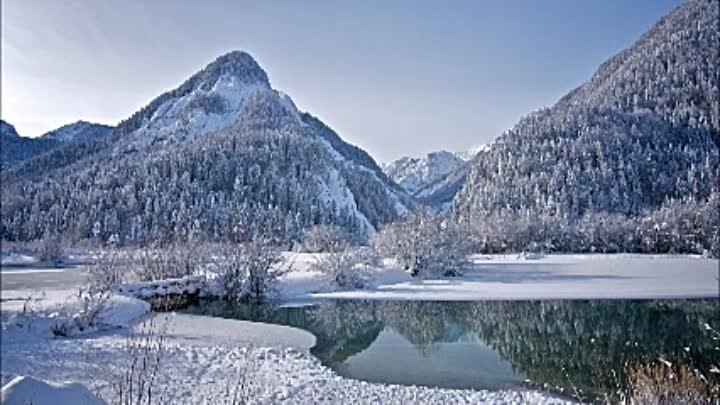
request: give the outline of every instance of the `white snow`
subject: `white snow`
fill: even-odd
[[[425,300],[448,301],[474,300],[594,299],[648,299],[671,298],[705,298],[718,296],[718,260],[687,256],[637,255],[629,254],[599,255],[555,255],[523,257],[517,255],[473,256],[472,267],[465,271],[463,277],[432,280],[415,279],[399,269],[390,267],[376,273],[373,288],[365,290],[332,292],[320,292],[306,291],[298,297],[329,298]]]
[[[568,404],[569,402],[535,391],[487,391],[453,390],[408,386],[372,384],[339,377],[331,370],[321,365],[308,351],[315,339],[309,333],[289,327],[184,315],[161,315],[155,320],[170,319],[161,369],[157,377],[156,404],[173,403],[212,404],[230,403],[237,387],[244,387],[243,395],[255,403],[288,404],[375,404],[379,403],[402,404],[508,404],[512,403],[535,404]],[[3,331],[3,379],[19,374],[32,374],[44,379],[69,379],[86,381],[91,388],[98,389],[104,398],[112,393],[111,384],[122,375],[127,337],[122,334],[95,336],[82,339],[28,339],[20,334]],[[135,330],[142,331],[142,325],[137,325]]]
[[[464,160],[450,152],[444,151],[440,151],[427,154],[426,156],[419,158],[404,157],[384,166],[383,169],[386,174],[409,193],[414,194],[422,189],[446,176],[461,167],[465,164]]]
[[[10,253],[8,254],[3,254],[0,263],[3,266],[16,266],[29,265],[37,262],[37,259],[31,255],[27,254],[15,253]]]
[[[87,389],[86,387],[79,383],[51,383],[24,376],[18,376],[2,388],[0,396],[0,403],[3,405],[102,405],[106,403],[100,400]]]
[[[167,314],[144,316],[131,298],[121,297],[108,318],[118,325],[127,325],[139,335],[148,322],[165,325],[166,345],[158,385],[162,390],[159,403],[223,403],[234,394],[233,387],[242,386],[253,400],[276,404],[394,403],[443,404],[564,404],[569,402],[538,391],[489,391],[455,390],[365,383],[340,377],[308,353],[316,339],[307,332],[288,327],[189,315]],[[284,257],[293,270],[281,277],[280,296],[290,304],[310,302],[319,298],[357,298],[423,300],[532,299],[551,298],[669,298],[717,296],[717,260],[685,256],[620,255],[472,256],[473,267],[460,278],[414,279],[387,260],[384,267],[375,271],[372,286],[366,290],[331,292],[322,274],[310,270],[310,265],[319,255],[286,253]],[[47,381],[78,381],[108,396],[113,381],[121,376],[129,337],[128,329],[113,329],[69,339],[53,338],[42,331],[49,323],[38,322],[30,327],[16,326],[5,320],[22,308],[14,301],[4,301],[2,340],[2,382],[6,383],[17,376],[28,375]],[[48,290],[38,306],[40,313],[50,314],[72,290]],[[28,294],[27,290],[3,292],[3,298]]]
[[[106,303],[106,307],[100,315],[99,321],[103,326],[112,327],[126,328],[132,325],[135,320],[150,312],[150,304],[139,299],[120,295],[112,295]]]
[[[379,183],[384,184],[384,182],[379,178],[375,172],[364,166],[358,165],[351,161],[344,158],[327,140],[320,138],[315,138],[325,146],[334,160],[353,170],[360,170],[365,172],[374,178]],[[393,202],[393,206],[398,216],[399,215],[404,215],[409,209],[401,202],[399,197],[396,192],[385,186],[386,193]],[[374,227],[371,227],[371,231],[375,231]]]
[[[174,141],[192,140],[202,136],[227,127],[236,121],[246,101],[257,92],[266,91],[273,91],[264,83],[242,83],[235,75],[226,74],[219,77],[209,90],[197,88],[182,97],[169,99],[158,108],[150,119],[134,133],[136,146],[146,146],[156,139]],[[194,103],[204,104],[201,99],[215,96],[224,104],[224,110],[221,114],[209,112],[202,108],[197,108]]]
[[[316,176],[318,182],[323,190],[323,195],[320,196],[328,206],[333,202],[335,203],[335,214],[339,215],[343,209],[352,214],[361,222],[362,226],[365,230],[365,236],[372,237],[375,233],[375,229],[364,214],[360,212],[357,206],[357,202],[347,186],[344,179],[336,169],[330,168],[329,173],[324,177]]]

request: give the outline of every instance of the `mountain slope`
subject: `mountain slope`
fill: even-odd
[[[175,89],[158,97],[104,137],[76,143],[86,152],[81,157],[71,148],[63,147],[19,166],[3,176],[8,189],[26,192],[3,194],[3,238],[24,240],[37,238],[47,231],[64,233],[76,238],[93,238],[130,243],[160,242],[195,237],[213,240],[245,240],[259,233],[282,242],[293,243],[301,239],[309,226],[319,223],[333,223],[341,226],[359,239],[367,238],[381,224],[392,220],[407,209],[410,198],[384,175],[372,159],[362,150],[346,143],[331,129],[309,114],[300,112],[289,97],[272,88],[266,74],[248,53],[232,52],[220,57]],[[37,221],[43,215],[48,221]]]
[[[52,140],[65,143],[66,142],[74,142],[102,137],[111,131],[113,127],[107,125],[92,123],[84,121],[77,121],[77,122],[65,125],[42,135],[39,139],[43,139]]]
[[[0,143],[2,151],[2,155],[1,160],[3,168],[8,168],[18,163],[48,151],[58,146],[60,142],[50,139],[40,139],[21,137],[12,125],[0,119]]]
[[[23,162],[44,154],[69,143],[99,139],[111,131],[112,127],[105,125],[79,121],[69,124],[48,132],[37,138],[20,137],[13,126],[4,121],[0,121],[0,132],[2,136],[2,159],[3,167],[8,168],[18,165]],[[77,157],[83,157],[80,153]]]
[[[526,229],[524,240],[536,239],[556,248],[572,244],[557,234],[563,232],[568,239],[569,228],[578,227],[583,217],[602,213],[637,218],[677,202],[705,210],[717,193],[720,134],[720,118],[718,88],[718,2],[703,0],[691,0],[682,4],[658,22],[634,44],[603,64],[588,82],[568,94],[552,107],[529,115],[497,140],[483,158],[473,162],[465,185],[454,201],[456,216],[470,223],[505,223],[502,227],[517,226]],[[687,246],[697,244],[707,247],[713,237],[708,228],[691,222],[678,233],[691,232]],[[631,232],[645,244],[654,244],[653,238],[639,229]]]

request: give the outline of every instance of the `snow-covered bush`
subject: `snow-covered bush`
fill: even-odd
[[[212,267],[216,275],[216,294],[221,298],[228,301],[243,302],[263,302],[273,293],[274,285],[282,272],[274,266],[282,260],[279,251],[262,241],[257,239],[246,244],[238,245],[228,245],[223,247],[221,252],[216,258]]]
[[[303,242],[303,250],[309,253],[332,252],[339,252],[345,249],[350,243],[350,235],[339,226],[331,225],[314,225],[307,233]]]
[[[470,251],[470,244],[460,228],[454,223],[443,218],[438,215],[420,210],[414,210],[401,219],[384,227],[372,240],[372,244],[379,254],[385,257],[393,257],[407,270],[414,276],[426,273],[447,276],[458,276],[466,263],[466,258]]]
[[[51,316],[57,320],[51,330],[55,336],[72,336],[95,331],[116,328],[128,328],[134,322],[150,311],[150,304],[144,301],[132,297],[117,295],[107,292],[91,294],[81,289],[77,296],[77,301],[69,303],[62,313],[57,313]]]
[[[369,279],[369,272],[371,268],[379,265],[379,258],[372,249],[361,247],[357,248],[347,247],[338,252],[324,254],[318,258],[316,262],[312,264],[312,269],[319,271],[329,276],[337,287],[342,288],[365,288]]]
[[[167,246],[147,248],[139,253],[133,267],[136,277],[141,281],[151,281],[182,277],[194,274],[198,267],[201,254],[199,245],[194,243],[177,243]]]
[[[65,242],[61,235],[48,232],[46,232],[41,240],[40,240],[38,252],[40,260],[46,262],[50,262],[58,264],[65,250]]]
[[[101,326],[101,316],[108,308],[107,302],[110,297],[109,291],[90,293],[81,290],[78,294],[77,299],[77,311],[68,319],[59,322],[53,326],[52,331],[55,336],[70,336],[97,329]]]
[[[158,376],[163,372],[161,367],[166,347],[166,338],[169,318],[152,318],[138,325],[139,331],[128,336],[125,346],[126,352],[123,361],[120,365],[121,373],[115,384],[112,385],[112,398],[108,398],[108,405],[147,405],[155,403],[164,403],[164,398],[157,385]]]
[[[88,282],[86,286],[87,292],[91,294],[97,294],[111,291],[112,287],[117,284],[122,283],[128,275],[128,260],[124,255],[119,252],[113,251],[106,251],[98,255],[96,262],[88,267]]]
[[[39,293],[36,293],[24,299],[22,310],[13,314],[8,321],[8,325],[13,325],[22,328],[30,328],[34,320],[38,319],[41,311],[41,303],[45,296],[44,291]]]

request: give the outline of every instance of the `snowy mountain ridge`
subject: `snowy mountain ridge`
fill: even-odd
[[[419,202],[444,212],[450,207],[451,201],[464,184],[470,161],[480,154],[489,151],[489,145],[481,144],[465,151],[457,152],[440,151],[430,153],[420,158],[404,157],[382,167],[386,174],[402,187]]]
[[[161,95],[120,124],[105,138],[80,142],[77,148],[60,148],[43,156],[41,160],[9,172],[4,176],[9,187],[28,187],[27,204],[33,194],[42,195],[57,212],[64,212],[61,227],[72,228],[84,237],[111,238],[130,243],[158,238],[181,238],[200,232],[212,239],[224,238],[243,239],[258,233],[292,243],[301,240],[307,229],[314,224],[327,223],[339,225],[359,239],[366,239],[381,225],[404,213],[414,203],[404,191],[388,178],[365,151],[344,141],[320,120],[298,109],[288,96],[271,87],[266,73],[248,53],[235,51],[218,58],[176,88]],[[4,230],[16,239],[35,238],[40,230],[14,228]],[[20,203],[12,216],[18,219],[36,216],[31,206]],[[42,191],[44,181],[52,181],[54,192]],[[134,190],[131,201],[127,201],[122,190]],[[98,191],[87,196],[81,189]],[[116,195],[108,200],[100,195]]]
[[[39,139],[45,139],[52,140],[64,143],[89,139],[103,136],[111,131],[113,127],[106,125],[79,120],[73,123],[65,125],[42,135]]]
[[[720,252],[717,235],[720,224],[717,207],[720,194],[717,169],[720,163],[720,110],[718,52],[720,10],[716,1],[687,0],[659,20],[631,46],[604,62],[587,81],[558,100],[553,106],[539,110],[519,120],[514,127],[499,137],[481,159],[473,159],[464,186],[452,203],[456,218],[473,226],[483,249],[542,249],[574,252],[591,250],[661,252]]]
[[[465,160],[459,157],[454,153],[446,151],[440,151],[436,152],[432,152],[422,157],[403,157],[382,167],[386,174],[409,193],[413,195],[426,186],[440,179],[465,164]]]

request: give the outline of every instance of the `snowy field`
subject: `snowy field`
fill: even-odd
[[[258,403],[270,404],[337,403],[378,404],[564,404],[570,402],[536,391],[491,391],[453,390],[364,383],[337,376],[308,353],[315,340],[308,332],[288,327],[179,314],[144,315],[129,329],[118,328],[71,338],[52,338],[46,322],[39,321],[23,327],[14,326],[8,321],[23,309],[21,298],[34,297],[33,310],[45,317],[66,305],[84,278],[82,266],[62,270],[24,267],[2,269],[2,385],[20,374],[53,382],[79,381],[106,396],[111,394],[111,384],[122,375],[131,329],[141,336],[151,319],[153,325],[163,325],[167,335],[162,366],[158,376],[157,404],[227,404],[238,392]],[[332,298],[427,300],[459,300],[569,298],[693,298],[718,296],[717,260],[685,256],[601,255],[554,255],[545,257],[473,256],[474,265],[462,278],[416,280],[387,262],[384,268],[376,271],[368,290],[333,292],[327,279],[308,267],[317,256],[306,254],[286,254],[286,261],[293,269],[281,279],[279,298],[289,304]]]
[[[388,262],[386,266],[374,274],[371,288],[357,291],[339,291],[325,292],[322,287],[325,283],[320,273],[308,271],[308,265],[313,259],[312,255],[297,255],[293,257],[294,270],[284,278],[282,288],[282,298],[292,300],[319,298],[430,300],[438,301],[493,300],[582,299],[648,299],[703,298],[718,297],[718,260],[691,256],[647,255],[624,254],[610,255],[577,255],[524,256],[510,255],[472,256],[472,266],[460,278],[428,279],[417,279]]]

